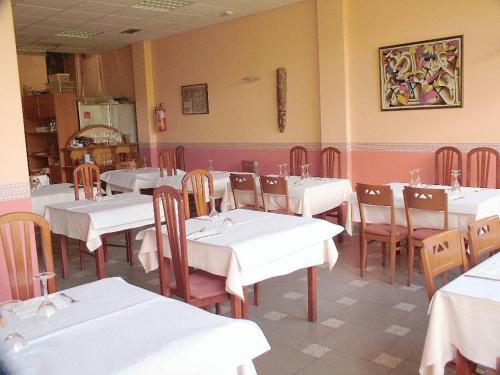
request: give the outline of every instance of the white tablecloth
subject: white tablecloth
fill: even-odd
[[[223,213],[213,222],[194,218],[186,221],[186,230],[188,234],[206,228],[203,232],[209,234],[219,233],[221,234],[194,240],[188,240],[188,251],[189,265],[226,278],[226,291],[243,298],[243,286],[248,285],[276,276],[287,274],[297,270],[325,263],[332,269],[338,258],[338,253],[332,238],[345,228],[323,220],[238,209]],[[155,232],[154,227],[138,233],[137,238],[143,240],[139,255],[139,259],[147,272],[158,268]],[[223,228],[223,220],[228,217],[233,220],[234,225],[228,228]],[[167,257],[171,257],[167,238],[164,234],[164,249]]]
[[[456,228],[466,235],[468,225],[476,220],[493,215],[500,215],[500,189],[483,189],[462,187],[460,192],[451,192],[449,187],[437,186],[430,186],[433,188],[446,188],[448,193],[449,229]],[[443,225],[443,215],[439,213],[417,212],[413,211],[413,223],[416,228],[429,228],[442,229]],[[396,224],[406,226],[407,224],[404,206],[403,191],[404,184],[400,183],[391,183],[390,185],[394,193],[394,203],[396,210]],[[381,207],[365,206],[366,221],[374,223],[390,223],[389,209]],[[352,221],[356,222],[360,221],[359,211],[357,198],[354,192],[351,197],[352,215]]]
[[[444,367],[446,363],[454,359],[456,347],[468,359],[476,363],[492,368],[496,368],[496,359],[500,354],[500,281],[485,278],[466,276],[472,274],[476,275],[481,274],[481,269],[496,267],[500,268],[500,252],[494,256],[486,260],[465,274],[452,281],[436,292],[430,306],[430,320],[420,368],[420,374],[439,375],[444,374]]]
[[[49,374],[53,375],[80,374],[169,374],[177,375],[206,374],[256,374],[251,360],[269,350],[269,345],[259,327],[253,322],[222,317],[128,284],[119,278],[108,278],[66,290],[65,293],[80,301],[60,310],[45,324],[37,324],[32,317],[14,322],[14,327],[29,343],[19,354],[9,353],[4,357],[15,374]],[[1,341],[10,331],[9,327],[0,329]]]
[[[43,216],[45,212],[45,208],[47,205],[52,204],[63,202],[74,201],[74,192],[73,185],[68,183],[63,183],[59,184],[55,184],[41,187],[41,188],[33,190],[31,193],[32,205],[32,212]]]
[[[116,170],[105,172],[101,175],[101,180],[107,182],[107,193],[110,194],[111,190],[116,191],[130,192],[135,191],[139,191],[139,189],[149,189],[161,186],[170,186],[180,191],[182,190],[182,179],[186,173],[181,170],[177,170],[177,175],[160,177],[160,173],[159,168],[141,168],[134,170]],[[213,171],[212,174],[214,181],[214,193],[217,198],[221,198],[229,180],[229,172]]]
[[[297,176],[289,176],[287,179],[289,196],[290,210],[294,213],[302,215],[304,217],[310,217],[330,210],[341,205],[343,202],[347,202],[348,211],[350,207],[349,203],[352,191],[352,188],[349,180],[328,178],[319,178],[315,177],[304,180]],[[228,182],[224,193],[221,207],[227,210],[228,206],[235,209],[235,204],[230,182]],[[239,202],[243,205],[248,205],[253,204],[253,193],[246,191],[237,191],[236,194]],[[284,198],[279,196],[268,196],[270,209],[278,209],[286,207]],[[258,176],[256,182],[258,194],[259,206],[263,207],[259,181]]]
[[[154,214],[152,197],[147,195],[140,195],[136,193],[125,193],[107,197],[99,201],[91,200],[82,200],[48,205],[44,216],[50,223],[53,233],[60,234],[86,242],[87,248],[91,251],[98,249],[102,244],[100,235],[140,227],[154,223]]]

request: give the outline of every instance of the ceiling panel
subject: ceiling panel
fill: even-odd
[[[133,7],[140,0],[12,0],[17,43],[20,47],[24,44],[43,41],[60,44],[56,51],[71,52],[71,47],[76,53],[118,48],[143,40],[152,40],[188,31],[255,13],[299,2],[304,0],[192,0],[192,4],[166,12]],[[54,34],[69,29],[97,31],[99,34],[87,39],[54,36]],[[130,35],[120,33],[127,28],[137,28],[141,31]],[[224,16],[219,16],[224,13],[229,13]]]

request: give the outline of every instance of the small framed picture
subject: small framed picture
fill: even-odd
[[[187,115],[194,114],[209,114],[208,99],[208,84],[197,84],[193,85],[181,86],[182,100],[182,104],[183,114]]]

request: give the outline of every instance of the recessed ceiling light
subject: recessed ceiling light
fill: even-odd
[[[98,34],[99,34],[99,32],[91,30],[68,29],[65,30],[55,34],[55,36],[69,37],[78,38],[89,38]]]
[[[157,11],[166,12],[183,7],[188,5],[193,4],[193,1],[179,0],[140,0],[137,4],[132,6],[132,8],[137,8],[150,10]]]
[[[232,15],[233,15],[234,12],[231,10],[226,10],[220,13],[216,14],[217,17],[226,17]]]
[[[121,32],[123,34],[133,34],[138,32],[142,30],[138,29],[130,28],[132,29],[128,29]]]
[[[43,43],[30,43],[21,46],[17,48],[18,51],[29,52],[45,52],[53,50],[59,47],[59,45],[57,44]]]

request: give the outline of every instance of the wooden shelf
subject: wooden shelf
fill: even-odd
[[[115,148],[120,147],[137,146],[137,144],[135,143],[131,143],[125,144],[127,143],[122,143],[120,144],[113,145],[109,144],[102,144],[89,146],[83,147],[71,148],[67,148],[68,151],[89,150],[96,149]]]
[[[31,157],[48,158],[50,158],[59,159],[59,155],[51,155],[40,152],[41,153],[32,153],[28,155]]]
[[[25,131],[25,134],[34,135],[57,135],[57,131],[53,132],[43,132],[29,131]]]

